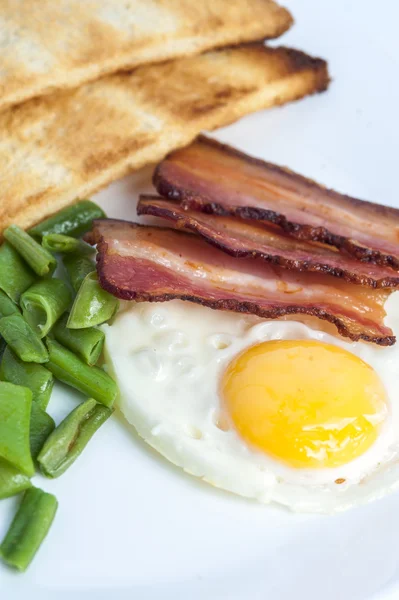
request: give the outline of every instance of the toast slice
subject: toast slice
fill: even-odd
[[[76,87],[85,82],[119,70],[130,69],[139,65],[203,52],[212,48],[277,37],[287,30],[292,23],[291,14],[272,0],[238,0],[231,2],[224,0],[78,0],[1,0],[0,22],[1,42],[0,69],[0,109],[58,89]]]
[[[170,151],[189,144],[202,130],[211,130],[228,124],[253,111],[285,103],[325,89],[328,84],[327,66],[324,61],[284,47],[269,48],[259,44],[222,50],[170,62],[140,67],[131,73],[116,74],[85,85],[75,90],[35,99],[0,114],[0,232],[12,221],[26,228],[80,198],[86,197],[132,170],[160,161]]]

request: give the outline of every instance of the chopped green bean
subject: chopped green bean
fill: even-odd
[[[79,330],[75,330],[67,328],[68,314],[66,314],[55,324],[53,331],[53,335],[58,342],[81,357],[86,363],[92,366],[96,364],[101,354],[104,344],[105,334],[100,330],[96,328],[90,328]]]
[[[0,334],[15,353],[21,360],[26,362],[43,363],[48,360],[48,354],[45,346],[41,340],[32,328],[20,314],[11,315],[11,316],[0,318]]]
[[[81,329],[96,326],[109,320],[116,312],[119,306],[119,300],[108,292],[102,289],[98,281],[97,275],[95,271],[86,276],[79,289],[76,297],[72,306],[67,325],[71,329]]]
[[[32,402],[32,392],[27,388],[6,382],[0,382],[0,456],[30,477],[34,474],[34,467],[31,456],[29,438],[31,408]]]
[[[12,351],[8,346],[4,352],[0,367],[0,379],[14,384],[23,386],[32,390],[32,401],[45,410],[49,402],[54,384],[54,378],[51,372],[40,364],[21,361]]]
[[[37,458],[45,442],[55,428],[55,423],[51,416],[39,407],[36,403],[32,403],[31,417],[30,422],[30,447],[31,455],[33,459]]]
[[[21,307],[26,320],[41,338],[47,335],[60,316],[69,308],[72,298],[71,292],[67,284],[59,279],[54,278],[42,280],[36,283],[21,295]]]
[[[44,235],[42,239],[42,246],[51,252],[64,254],[77,253],[81,255],[88,254],[92,254],[96,251],[93,247],[79,239],[61,234],[55,233]]]
[[[82,200],[60,211],[51,217],[43,221],[29,230],[29,232],[32,236],[41,238],[45,235],[53,233],[68,235],[75,237],[79,237],[91,228],[92,220],[105,217],[104,211],[94,203],[89,200]]]
[[[29,267],[23,260],[15,249],[9,243],[5,242],[0,247],[0,289],[4,291],[8,297],[15,302],[19,302],[20,297],[23,292],[32,285],[35,280],[35,275]]]
[[[95,366],[90,367],[74,354],[55,341],[48,338],[47,344],[50,360],[45,366],[51,371],[55,377],[64,383],[73,387],[80,391],[87,396],[93,397],[94,399],[108,407],[111,407],[117,395],[117,386],[113,379],[103,370]]]
[[[47,534],[53,521],[58,505],[56,498],[51,494],[45,492],[38,488],[32,487],[26,491],[18,510],[4,539],[0,547],[0,555],[5,563],[21,571],[26,570]]]
[[[20,310],[17,304],[16,304],[0,289],[0,318],[2,317],[20,313]]]
[[[38,460],[42,473],[49,477],[54,478],[59,476],[67,470],[72,463],[76,460],[99,427],[111,416],[112,410],[98,403],[94,399],[89,399],[72,411],[53,432],[45,443],[38,457]]]
[[[14,248],[28,264],[37,275],[42,276],[51,275],[54,271],[57,265],[57,261],[51,253],[42,246],[31,236],[18,226],[13,224],[6,228],[3,234],[5,238]]]
[[[77,254],[74,254],[63,257],[63,263],[66,270],[73,289],[77,292],[86,276],[94,270],[95,266],[94,262],[88,256],[84,256]]]
[[[29,478],[28,477],[5,460],[0,459],[0,499],[4,499],[18,494],[32,486]]]

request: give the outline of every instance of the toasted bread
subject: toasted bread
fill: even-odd
[[[231,2],[224,0],[27,0],[1,0],[0,20],[1,42],[0,69],[0,110],[30,98],[48,93],[58,89],[76,87],[82,83],[119,70],[130,69],[139,65],[199,53],[213,48],[276,37],[288,29],[292,22],[291,14],[272,0],[238,0]]]
[[[87,196],[130,171],[161,160],[170,151],[188,144],[202,131],[226,125],[253,111],[285,103],[325,89],[328,83],[327,63],[298,51],[285,48],[268,48],[259,44],[239,48],[227,49],[165,63],[140,67],[131,73],[117,74],[86,84],[78,89],[32,100],[0,114],[0,231],[13,222],[26,228],[76,200]]]

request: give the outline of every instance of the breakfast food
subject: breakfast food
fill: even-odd
[[[399,287],[399,273],[388,266],[376,265],[370,262],[361,262],[350,256],[340,253],[328,246],[295,239],[278,228],[265,222],[240,219],[234,216],[220,216],[216,218],[213,214],[191,210],[178,201],[147,195],[141,195],[136,212],[140,215],[149,215],[165,219],[173,223],[177,229],[195,232],[208,242],[232,256],[240,258],[260,258],[270,264],[297,271],[325,273],[349,282],[376,288]]]
[[[139,225],[135,223],[108,219],[95,221],[93,229],[86,237],[89,242],[97,245],[97,269],[102,287],[119,298],[128,300],[160,302],[175,299],[189,300],[216,309],[253,314],[266,318],[276,318],[289,315],[310,315],[332,323],[341,334],[353,340],[365,340],[381,345],[391,345],[396,342],[391,328],[384,323],[385,313],[384,306],[390,291],[351,284],[331,276],[317,273],[303,273],[271,266],[267,263],[249,258],[241,259],[234,258],[220,250],[212,247],[199,237],[171,229]]]
[[[1,13],[0,116],[0,499],[22,494],[15,516],[0,546],[2,562],[25,571],[51,526],[58,504],[54,495],[36,487],[35,474],[54,479],[70,468],[117,407],[148,444],[182,469],[220,488],[264,503],[275,502],[297,511],[330,513],[371,501],[399,487],[398,345],[399,319],[399,210],[342,195],[287,169],[251,157],[198,133],[229,124],[256,110],[276,106],[325,90],[330,82],[326,62],[295,49],[265,46],[262,40],[279,36],[293,24],[290,13],[271,0],[110,0],[4,1]],[[107,218],[102,209],[84,198],[126,173],[160,160],[153,178],[158,195],[141,195],[136,214],[152,220],[138,223]],[[81,401],[58,424],[53,420],[51,398],[55,380],[75,390]]]
[[[325,89],[329,83],[326,63],[298,51],[285,48],[266,48],[262,44],[222,50],[163,64],[140,67],[131,73],[116,74],[85,85],[74,91],[67,91],[30,101],[0,114],[1,145],[0,150],[0,230],[14,223],[26,228],[80,198],[85,197],[132,170],[162,159],[168,152],[191,142],[200,131],[226,125],[253,111],[285,103]]]
[[[25,493],[0,549],[3,562],[25,571],[52,523],[58,504],[54,496],[31,485],[36,471],[48,478],[59,477],[72,466],[97,430],[111,417],[115,404],[144,440],[175,464],[215,486],[264,503],[276,502],[298,511],[333,512],[373,500],[399,486],[398,416],[396,411],[399,319],[399,210],[362,201],[334,192],[289,170],[253,158],[197,133],[230,123],[251,112],[289,102],[326,89],[329,82],[326,62],[289,48],[264,46],[261,42],[200,53],[204,50],[281,35],[293,22],[289,13],[271,0],[241,2],[172,0],[107,0],[44,2],[40,7],[22,0],[17,9],[6,1],[2,15],[5,37],[1,70],[0,219],[0,389],[0,499]],[[159,196],[141,196],[136,213],[158,219],[152,225],[108,219],[99,207],[84,198],[129,171],[160,160],[153,179]],[[77,391],[82,401],[57,425],[48,410],[55,379]]]
[[[399,209],[356,199],[327,189],[313,181],[284,168],[256,159],[214,140],[200,136],[193,145],[173,153],[159,165],[154,175],[155,186],[161,195],[180,201],[183,206],[216,214],[233,215],[245,218],[269,222],[278,226],[295,238],[330,244],[363,261],[399,268],[399,243],[397,233],[399,225]]]
[[[141,64],[155,62],[202,52],[212,48],[277,37],[290,27],[292,20],[290,13],[271,0],[248,0],[236,2],[221,0],[203,0],[196,2],[189,0],[92,0],[85,2],[74,0],[42,1],[38,3],[27,0],[18,3],[8,0],[1,5],[2,50],[0,76],[0,109],[61,88],[70,88],[118,70],[134,68]]]
[[[257,161],[202,136],[189,147],[171,154],[155,170],[154,182],[164,197],[141,195],[136,212],[159,219],[152,225],[97,218],[85,239],[97,247],[97,272],[102,287],[119,299],[136,301],[125,305],[113,322],[104,326],[107,363],[120,388],[119,408],[143,439],[178,466],[216,486],[264,502],[274,501],[299,511],[335,512],[376,498],[399,486],[399,454],[397,450],[396,398],[398,353],[395,334],[399,331],[399,280],[393,261],[381,251],[371,250],[366,263],[363,246],[355,236],[366,215],[379,217],[389,239],[394,237],[393,209],[343,197],[276,166]],[[354,236],[346,241],[362,249],[362,259],[328,244],[294,236],[299,231],[315,230],[315,212]],[[283,231],[262,206],[269,199],[290,214],[301,200],[310,209],[301,212],[301,229]],[[286,180],[299,182],[296,189],[287,188]],[[369,228],[369,237],[382,239]]]
[[[360,342],[350,343],[299,322],[265,321],[246,315],[217,311],[190,303],[174,300],[166,303],[133,303],[124,307],[111,326],[105,326],[107,360],[120,389],[119,407],[124,415],[148,444],[184,470],[216,486],[266,503],[274,501],[298,511],[334,512],[380,497],[399,485],[399,457],[397,449],[397,381],[398,347],[382,348]],[[398,317],[398,299],[393,295],[388,301],[387,311],[390,318]]]

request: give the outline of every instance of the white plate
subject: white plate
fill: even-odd
[[[270,599],[339,600],[391,599],[399,597],[399,493],[371,505],[332,517],[297,516],[275,507],[265,507],[216,490],[180,472],[147,448],[124,423],[114,418],[99,431],[77,463],[56,482],[37,477],[35,483],[56,494],[60,502],[59,511],[47,540],[26,575],[18,575],[0,566],[0,597],[9,600],[29,593],[30,600],[74,598],[161,600],[177,599],[238,600]],[[378,1],[354,0],[286,0],[298,23],[282,42],[328,58],[333,79],[329,92],[292,105],[251,116],[215,134],[218,139],[229,142],[250,153],[290,167],[349,194],[398,206],[398,82],[399,41],[397,30],[399,11],[395,0]],[[137,191],[150,187],[150,168],[109,187],[96,198],[111,216],[134,219]],[[50,408],[57,421],[75,405],[78,398],[65,388],[56,389]],[[5,533],[17,502],[12,499],[0,503],[0,537]]]

